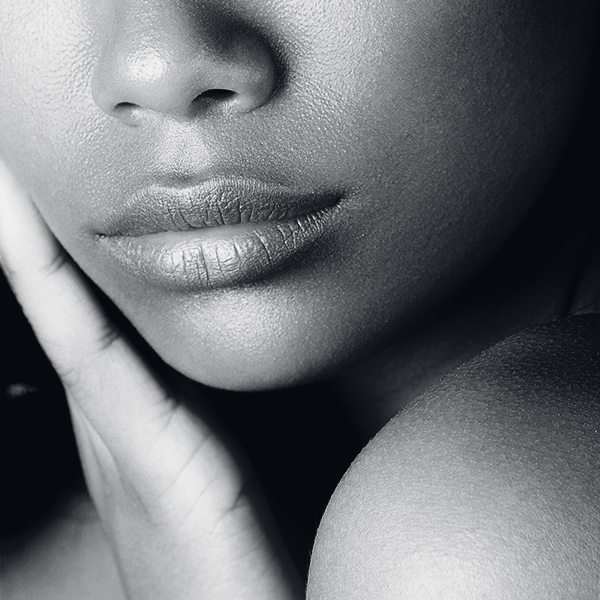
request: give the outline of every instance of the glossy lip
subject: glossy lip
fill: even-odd
[[[250,283],[264,278],[305,254],[326,232],[341,198],[340,194],[296,190],[283,185],[249,178],[234,177],[208,179],[194,186],[181,188],[155,185],[142,189],[126,200],[117,213],[109,216],[105,230],[96,236],[100,245],[127,270],[149,283],[173,289],[192,290],[213,289]]]

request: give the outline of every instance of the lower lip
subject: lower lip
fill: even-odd
[[[263,280],[275,273],[296,264],[315,248],[330,228],[336,209],[334,205],[288,221],[266,221],[229,226],[210,227],[186,231],[164,232],[139,236],[99,236],[98,240],[119,264],[137,277],[151,284],[184,291],[205,290],[239,286]]]

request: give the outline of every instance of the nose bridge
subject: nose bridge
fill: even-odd
[[[192,118],[205,107],[217,105],[228,112],[248,112],[262,106],[272,96],[276,82],[275,61],[268,45],[262,37],[234,17],[205,2],[178,0],[124,0],[115,3],[112,22],[105,36],[101,55],[95,67],[93,82],[93,95],[98,106],[108,114],[117,118],[128,116],[134,111],[149,111],[179,118]]]

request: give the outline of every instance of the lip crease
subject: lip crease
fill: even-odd
[[[326,232],[341,198],[340,194],[301,190],[252,178],[230,177],[208,179],[190,187],[180,187],[153,185],[139,190],[124,202],[115,213],[109,215],[103,231],[97,235],[98,242],[125,269],[149,283],[172,289],[193,290],[212,289],[250,283],[262,279],[304,255]]]

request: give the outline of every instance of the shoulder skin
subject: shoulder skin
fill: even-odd
[[[600,314],[569,318],[522,332],[489,349],[450,374],[391,421],[360,454],[338,486],[321,523],[314,548],[309,577],[308,600],[456,600],[598,600],[600,596]]]

